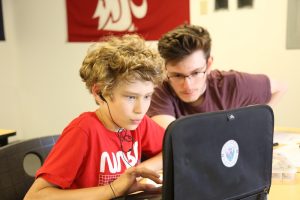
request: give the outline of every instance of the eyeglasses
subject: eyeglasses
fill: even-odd
[[[186,75],[178,73],[173,73],[167,74],[167,78],[174,83],[179,84],[184,82],[186,78],[189,78],[191,80],[199,80],[203,78],[204,78],[205,75],[207,70],[203,71],[195,71],[190,74],[191,75]]]
[[[127,153],[131,151],[132,149],[133,151],[134,138],[131,134],[130,136],[126,129],[120,129],[117,133],[118,138],[120,142],[120,145],[122,152]],[[125,142],[131,142],[131,144],[129,148],[125,149],[123,143]]]

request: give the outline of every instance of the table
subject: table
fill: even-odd
[[[279,181],[277,180],[272,182],[271,190],[270,191],[268,200],[286,200],[284,199],[291,200],[299,200],[300,198],[300,168],[298,168],[298,171],[294,180],[288,181],[289,180]],[[300,128],[290,127],[282,127],[278,126],[274,128],[275,132],[279,132],[292,133],[300,134]]]
[[[282,181],[276,180],[277,181],[272,181],[271,189],[268,196],[268,200],[299,200],[300,198],[300,168],[297,174],[296,173],[296,178],[292,180],[288,181],[286,180]],[[129,197],[131,196],[117,198],[114,200],[133,200],[144,199],[142,194],[139,196]],[[152,200],[159,200],[161,199],[160,195],[157,194],[159,193],[153,193],[152,195],[146,194],[147,199]],[[145,181],[145,180],[143,181],[149,183],[152,181]]]
[[[268,196],[268,200],[300,200],[300,168],[298,168],[298,172],[296,174],[295,179],[291,180],[285,180],[281,181],[277,180],[273,180],[272,183],[270,191]],[[300,128],[279,127],[275,127],[275,131],[281,132],[285,132],[290,133],[288,132],[295,133],[299,133],[300,135]],[[128,197],[118,198],[118,200],[131,200],[144,199],[142,198],[130,198],[130,196]],[[151,200],[156,200],[160,199],[158,195],[152,195],[154,196],[148,199]]]
[[[269,195],[268,200],[299,200],[300,198],[300,173],[298,172],[295,179],[291,181],[285,181],[281,182],[277,181],[272,182],[271,189]]]
[[[296,179],[292,181],[285,181],[281,182],[277,181],[272,182],[271,190],[270,191],[268,196],[268,200],[299,200],[300,198],[300,174],[299,171],[296,175]],[[144,199],[142,194],[141,196],[129,197],[131,196],[117,198],[114,200],[133,200]],[[151,195],[146,195],[147,199],[152,200],[159,200],[161,199],[160,195],[154,193]]]
[[[16,135],[16,131],[14,130],[10,130],[0,129],[0,147],[8,144],[8,137]]]

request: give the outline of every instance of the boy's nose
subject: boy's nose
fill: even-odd
[[[142,102],[138,101],[135,103],[134,112],[137,113],[142,113],[142,109],[143,111],[142,106]]]
[[[186,77],[185,78],[183,83],[183,87],[186,89],[187,87],[188,89],[191,88],[192,82],[192,80],[190,76]]]

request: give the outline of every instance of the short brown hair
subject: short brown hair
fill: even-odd
[[[111,95],[111,91],[120,83],[124,81],[130,82],[136,80],[150,81],[157,85],[163,80],[163,61],[158,52],[145,44],[145,40],[136,34],[131,35],[127,34],[120,37],[112,36],[106,38],[103,43],[96,43],[91,46],[84,60],[80,69],[80,75],[82,79],[91,93],[93,85],[97,84],[103,95]]]
[[[193,25],[184,24],[179,26],[162,36],[158,43],[158,48],[160,55],[164,58],[166,63],[169,62],[177,62],[181,60],[192,53],[197,50],[203,50],[204,54],[205,54],[206,60],[210,57],[211,45],[211,40],[209,32],[205,29],[199,26]]]

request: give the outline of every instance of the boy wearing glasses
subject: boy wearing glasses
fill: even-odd
[[[282,96],[286,90],[286,86],[268,78],[266,75],[258,74],[251,74],[234,71],[227,71],[211,70],[213,60],[210,54],[211,48],[211,39],[208,31],[199,26],[193,25],[181,25],[162,36],[158,43],[158,47],[160,54],[165,60],[165,69],[167,76],[166,80],[156,89],[153,95],[150,107],[147,113],[152,119],[165,128],[173,121],[182,116],[198,113],[230,109],[246,106],[253,104],[265,104],[274,105]]]
[[[92,94],[99,107],[95,112],[86,112],[77,117],[66,127],[41,168],[37,172],[35,181],[24,199],[62,199],[66,200],[99,199],[109,199],[127,194],[135,191],[146,190],[154,186],[149,184],[143,184],[137,181],[137,177],[146,177],[157,183],[161,183],[159,176],[155,171],[160,170],[162,166],[161,152],[164,129],[145,115],[149,107],[154,86],[162,80],[163,62],[157,51],[150,49],[145,43],[143,39],[136,35],[125,35],[121,37],[110,37],[106,42],[93,45],[89,50],[80,69],[80,75],[87,88]],[[140,160],[142,154],[151,158],[141,164]]]

